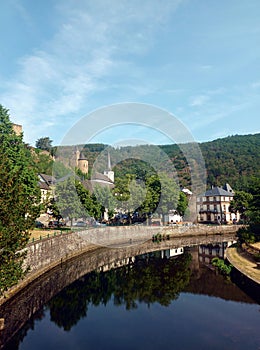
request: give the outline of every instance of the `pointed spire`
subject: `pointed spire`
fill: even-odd
[[[108,151],[108,171],[111,171],[111,163],[110,154]]]

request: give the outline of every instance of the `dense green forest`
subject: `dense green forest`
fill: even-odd
[[[111,161],[116,178],[121,178],[128,174],[135,174],[138,178],[143,178],[144,174],[162,171],[166,172],[177,179],[180,185],[186,187],[190,187],[191,183],[190,168],[186,155],[188,154],[191,159],[197,156],[192,154],[192,144],[184,144],[179,146],[175,144],[158,146],[154,145],[124,146],[126,147],[115,148],[102,144],[88,144],[83,146],[79,146],[89,162],[89,166],[90,172],[93,167],[97,171],[103,172],[107,167],[107,154],[110,153]],[[205,164],[207,176],[207,186],[221,186],[227,182],[236,190],[247,190],[251,179],[260,176],[260,134],[252,135],[237,135],[219,139],[213,141],[201,143],[199,145]],[[75,147],[72,146],[62,147],[58,147],[57,156],[57,161],[63,161],[63,158],[69,158],[70,153],[72,155]],[[52,170],[50,166],[49,173]],[[140,159],[139,163],[136,159]]]
[[[208,177],[208,185],[220,185],[227,181],[235,188],[238,190],[247,190],[248,186],[248,180],[252,177],[260,177],[260,134],[255,134],[253,135],[238,135],[216,140],[211,142],[202,143],[200,146],[205,160]]]

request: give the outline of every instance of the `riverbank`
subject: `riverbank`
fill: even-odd
[[[56,235],[51,235],[40,238],[35,237],[35,241],[29,243],[26,249],[27,253],[26,259],[24,263],[24,268],[30,268],[30,272],[15,286],[9,289],[0,300],[0,305],[18,293],[36,279],[48,271],[57,266],[85,253],[95,251],[102,247],[115,248],[119,249],[129,247],[139,247],[145,242],[152,242],[152,237],[159,233],[172,239],[179,238],[184,240],[182,245],[185,246],[185,238],[189,239],[194,237],[195,244],[200,244],[200,237],[223,236],[236,233],[238,226],[214,226],[198,225],[165,227],[156,227],[138,226],[109,227],[89,229],[90,230],[80,230],[76,232],[66,231],[57,232]]]
[[[227,249],[226,256],[229,262],[239,271],[244,275],[255,282],[256,283],[260,285],[260,270],[257,266],[256,262],[254,262],[246,257],[246,255],[241,252],[239,252],[237,247],[231,247]]]

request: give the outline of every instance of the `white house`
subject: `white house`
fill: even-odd
[[[234,192],[228,183],[223,188],[219,187],[215,187],[197,196],[197,200],[196,207],[197,205],[198,223],[232,223],[234,220],[239,221],[240,217],[238,212],[236,213],[230,213],[230,203],[234,196]]]

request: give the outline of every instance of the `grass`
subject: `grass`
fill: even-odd
[[[48,229],[34,229],[31,231],[29,232],[31,233],[30,237],[30,241],[33,240],[38,240],[38,239],[47,237],[49,236],[47,235],[52,236],[56,234],[60,234],[61,230],[63,232],[71,231],[70,230],[69,228],[50,229],[46,228]]]

